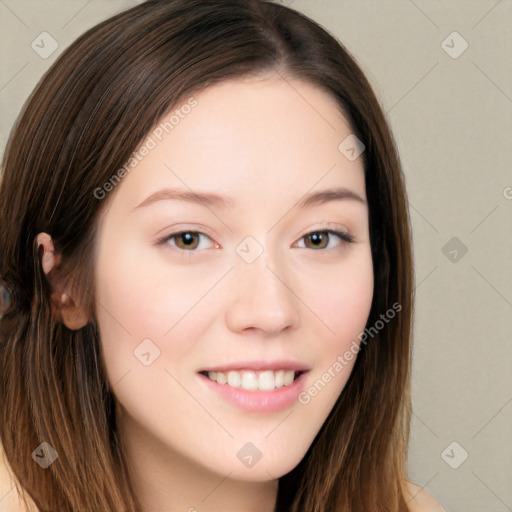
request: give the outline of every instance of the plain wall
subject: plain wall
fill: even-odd
[[[413,379],[413,418],[409,462],[411,480],[426,488],[451,512],[504,512],[512,509],[512,105],[512,1],[350,0],[285,0],[285,4],[307,14],[332,32],[350,51],[366,73],[388,117],[399,147],[407,183],[413,227],[416,283]],[[10,129],[23,103],[41,76],[61,52],[86,29],[117,12],[138,3],[134,0],[5,0],[0,3],[0,106],[0,147],[3,152]],[[58,43],[57,51],[43,59],[30,45],[40,40],[45,31]]]

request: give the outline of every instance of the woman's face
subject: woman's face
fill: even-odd
[[[122,180],[100,222],[96,250],[97,317],[106,370],[118,402],[118,424],[142,459],[178,461],[240,480],[262,481],[278,478],[293,469],[303,457],[345,386],[356,359],[343,358],[346,351],[359,345],[358,335],[364,330],[373,295],[373,277],[363,165],[361,158],[346,157],[351,129],[328,94],[304,81],[272,79],[227,81],[204,90],[167,125],[162,125],[149,136],[143,158]],[[361,198],[334,196],[311,197],[323,190],[343,188]],[[190,192],[223,196],[206,201],[178,199],[181,192],[190,199]],[[355,240],[351,243],[326,230],[346,232]],[[218,383],[199,372],[217,371]],[[289,380],[300,370],[304,373],[290,385]]]

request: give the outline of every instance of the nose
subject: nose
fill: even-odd
[[[233,286],[229,304],[226,314],[226,322],[230,330],[240,333],[250,331],[258,331],[269,337],[276,336],[286,329],[290,330],[298,328],[300,321],[299,300],[294,289],[293,276],[284,264],[280,264],[265,251],[262,255],[250,264],[241,259],[237,261],[235,271],[232,277]]]

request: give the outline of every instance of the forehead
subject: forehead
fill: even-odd
[[[341,113],[339,105],[331,95],[318,87],[303,81],[273,77],[261,79],[240,79],[227,81],[207,88],[172,109],[139,147],[138,152],[145,146],[151,147],[123,179],[120,190],[116,191],[126,205],[136,206],[149,194],[163,187],[179,187],[190,191],[205,190],[238,198],[237,204],[244,206],[264,200],[285,200],[286,196],[300,196],[315,187],[343,186],[353,190],[365,199],[364,172],[361,157],[350,162],[340,150],[339,145],[352,131],[348,122]]]

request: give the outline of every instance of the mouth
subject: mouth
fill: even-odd
[[[238,365],[237,369],[215,368],[198,372],[197,374],[206,389],[219,396],[225,401],[238,408],[251,413],[274,413],[285,410],[296,405],[298,396],[304,389],[307,383],[307,376],[309,369],[293,367],[283,368],[280,364],[272,365],[276,369],[270,369],[253,364],[259,369],[248,369]]]
[[[236,388],[240,388],[249,391],[272,391],[290,386],[303,374],[309,370],[296,370],[284,369],[273,370],[269,369],[265,370],[252,370],[248,369],[217,371],[213,371],[203,370],[198,373],[218,384]]]

